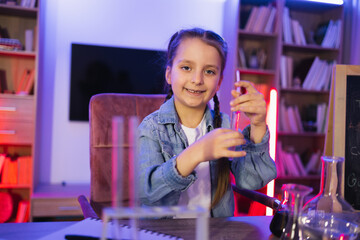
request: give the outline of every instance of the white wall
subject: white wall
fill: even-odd
[[[222,34],[223,30],[223,18],[224,0],[118,0],[62,0],[60,1],[40,1],[40,10],[39,67],[37,124],[35,154],[36,168],[35,173],[36,177],[35,181],[43,183],[59,183],[64,181],[68,183],[88,183],[90,179],[89,158],[89,123],[69,121],[70,65],[71,42],[110,46],[128,47],[148,49],[166,49],[166,45],[169,38],[177,29],[198,26],[213,30]]]

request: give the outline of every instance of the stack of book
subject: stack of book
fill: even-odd
[[[281,100],[279,109],[280,115],[280,125],[279,127],[281,131],[293,133],[302,133],[310,130],[304,128],[303,122],[307,122],[301,118],[299,109],[297,105],[290,106],[286,106],[284,100]],[[326,124],[327,114],[328,106],[327,108],[327,103],[322,103],[315,106],[316,108],[316,119],[314,119],[314,130],[318,133],[324,133]]]
[[[302,83],[300,78],[296,82],[296,76],[293,76],[293,68],[294,70],[293,62],[293,58],[289,56],[282,55],[280,59],[280,82],[282,88],[300,88],[308,90],[325,91],[330,91],[331,76],[333,67],[336,63],[336,61],[330,61],[322,60],[317,56],[314,60]]]
[[[330,20],[324,37],[321,44],[322,47],[333,48],[339,48],[340,44],[341,35],[341,31],[342,21],[340,20],[335,20],[337,21]]]
[[[290,15],[288,7],[284,7],[283,16],[283,39],[286,44],[288,44],[307,45],[307,43],[303,28],[301,24],[296,20],[291,18]]]
[[[23,48],[22,44],[21,43],[18,39],[2,38],[0,38],[0,50],[22,50]]]
[[[309,160],[305,165],[300,157],[300,155],[292,150],[288,151],[284,150],[283,146],[281,141],[278,141],[276,149],[277,153],[277,157],[275,162],[277,168],[278,176],[282,177],[287,176],[292,176],[297,177],[306,176],[314,174],[319,174],[321,171],[321,161],[320,159],[322,151],[318,150],[311,155]]]
[[[277,160],[275,161],[277,168],[278,176],[297,176],[295,177],[304,176],[308,175],[298,153],[293,152],[284,150],[281,141],[279,141],[276,148],[277,154]]]
[[[21,156],[16,158],[12,158],[8,156],[5,155],[7,154],[1,154],[0,157],[0,184],[19,184],[30,185],[32,182],[31,174],[30,173],[32,172],[31,168],[31,164],[32,160],[31,156]]]
[[[308,43],[302,26],[298,20],[291,18],[289,9],[286,7],[284,7],[283,16],[282,23],[283,21],[283,39],[286,44],[307,45]],[[330,20],[327,27],[326,32],[323,39],[321,43],[321,47],[332,48],[339,48],[340,45],[342,21],[340,20]],[[314,39],[307,39],[311,42],[314,42]]]
[[[34,86],[35,74],[35,69],[25,69],[17,86],[16,91],[17,94],[21,94],[26,95],[30,94],[31,91]]]
[[[279,108],[281,118],[280,119],[280,126],[281,131],[295,133],[299,133],[304,132],[304,128],[303,127],[302,122],[299,111],[298,106],[294,105],[295,106],[286,106],[284,101],[283,99],[280,103],[280,110]]]
[[[276,9],[273,5],[269,5],[267,6],[254,6],[251,10],[249,17],[246,23],[244,31],[245,30],[251,32],[257,32],[270,33],[274,32],[274,26],[276,18]]]
[[[289,56],[282,55],[280,59],[280,73],[281,87],[284,88],[290,88],[294,87],[293,78],[293,58]]]
[[[315,58],[302,84],[302,88],[304,89],[311,90],[321,90],[328,91],[330,88],[331,76],[333,67],[336,63],[336,61],[330,61],[322,60],[318,57],[315,57]]]

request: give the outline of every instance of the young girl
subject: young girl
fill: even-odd
[[[274,162],[269,155],[268,147],[269,133],[265,122],[266,104],[263,97],[249,82],[243,81],[235,83],[235,87],[246,87],[247,93],[242,95],[234,90],[231,93],[234,98],[230,104],[232,111],[243,111],[251,119],[251,124],[241,132],[230,129],[229,116],[219,112],[219,102],[216,94],[222,81],[227,52],[227,44],[220,36],[211,31],[196,28],[179,31],[171,37],[168,47],[166,70],[166,80],[170,87],[166,102],[156,111],[145,118],[139,126],[140,196],[141,205],[157,206],[185,205],[189,206],[200,205],[210,210],[211,216],[216,217],[233,216],[234,208],[234,198],[228,176],[231,171],[239,188],[254,189],[259,189],[276,177],[276,170]],[[214,102],[214,110],[210,109],[208,103],[212,98]],[[237,145],[236,151],[229,149]]]

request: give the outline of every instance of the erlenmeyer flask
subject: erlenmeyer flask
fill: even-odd
[[[356,212],[349,203],[345,201],[342,195],[343,181],[344,158],[340,157],[328,156],[321,156],[322,166],[320,187],[320,191],[315,197],[305,204],[303,212],[320,211],[324,213],[335,212],[333,213],[350,212]]]
[[[300,223],[305,239],[314,239],[326,237],[332,239],[355,239],[356,235],[359,230],[360,217],[348,202],[344,199],[342,194],[343,182],[344,157],[326,156],[321,156],[322,166],[320,189],[319,193],[312,199],[304,205],[301,218]]]
[[[289,195],[288,208],[289,209],[288,214],[288,220],[280,239],[283,240],[294,240],[301,239],[301,234],[299,231],[298,219],[301,213],[301,210],[303,206],[303,200],[305,196],[312,192],[312,188],[304,185],[298,184],[285,184],[284,187],[284,191],[287,191]]]

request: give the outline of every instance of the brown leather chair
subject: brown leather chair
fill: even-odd
[[[111,186],[112,146],[112,116],[124,116],[124,129],[128,129],[128,119],[132,116],[137,116],[140,122],[149,114],[158,109],[165,99],[165,95],[155,94],[157,95],[133,94],[107,93],[92,95],[89,106],[90,143],[90,164],[91,176],[90,199],[90,203],[98,216],[101,216],[102,207],[111,206]],[[129,200],[129,186],[125,184],[123,191],[123,206],[128,206]],[[128,131],[124,131],[124,145],[128,145]],[[124,171],[123,182],[128,182],[128,171]],[[128,148],[123,149],[124,154],[123,159],[128,159]],[[126,160],[124,163],[124,169],[128,169],[128,164]]]

